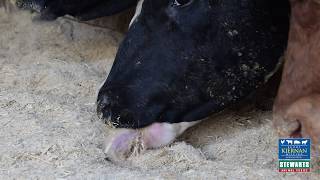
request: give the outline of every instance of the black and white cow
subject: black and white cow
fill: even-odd
[[[187,129],[209,115],[221,111],[229,105],[237,102],[245,97],[267,81],[275,71],[279,63],[279,58],[282,54],[286,46],[289,20],[289,1],[267,0],[140,0],[138,4],[128,32],[118,51],[113,67],[108,77],[101,87],[98,95],[97,108],[99,115],[111,126],[118,128],[115,133],[106,140],[105,152],[108,158],[117,160],[129,157],[133,153],[138,152],[144,149],[161,147],[170,143]],[[32,8],[40,11],[42,19],[52,19],[67,14],[75,16],[83,20],[114,14],[135,4],[137,0],[67,0],[19,0],[30,6],[30,2],[35,3]]]
[[[288,1],[268,0],[140,0],[134,17],[126,37],[120,47],[110,74],[102,86],[98,95],[98,112],[105,121],[114,127],[119,128],[115,134],[106,141],[105,153],[112,160],[123,159],[143,149],[156,148],[169,144],[189,127],[194,125],[202,119],[213,113],[219,112],[229,105],[237,102],[253,92],[256,88],[265,83],[275,70],[286,46],[288,30],[289,5]]]

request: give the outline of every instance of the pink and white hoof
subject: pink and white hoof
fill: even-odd
[[[149,149],[157,148],[165,146],[171,143],[188,128],[194,125],[199,122],[183,122],[181,123],[172,124],[166,123],[155,123],[145,128],[139,129],[113,129],[111,133],[107,138],[105,142],[105,146],[104,151],[107,159],[114,162],[119,162],[127,159],[133,156],[136,156],[142,153],[146,150]]]

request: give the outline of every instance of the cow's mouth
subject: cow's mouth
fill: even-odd
[[[143,110],[135,111],[131,111],[127,109],[123,108],[123,109],[112,107],[113,106],[108,97],[104,96],[100,96],[97,101],[97,111],[98,117],[102,120],[109,126],[113,128],[117,128],[136,129],[144,128],[154,123],[169,123],[171,124],[185,122],[195,122],[205,118],[213,112],[216,112],[223,107],[221,107],[212,102],[205,103],[198,106],[194,106],[194,108],[184,109],[174,109],[178,107],[171,107],[159,104],[154,106],[148,106]],[[114,109],[121,109],[116,111],[111,111]],[[184,107],[188,105],[183,104]],[[144,116],[146,118],[140,118]]]

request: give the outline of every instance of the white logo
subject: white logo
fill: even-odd
[[[293,145],[293,140],[286,140],[288,144],[289,145]]]
[[[300,141],[296,140],[294,141],[294,145],[300,145],[302,143]]]
[[[308,141],[309,140],[304,140],[306,141],[302,141],[302,143],[303,145],[307,145]]]

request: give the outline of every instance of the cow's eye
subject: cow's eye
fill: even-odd
[[[184,6],[189,4],[194,0],[174,0],[174,5],[177,6]]]

